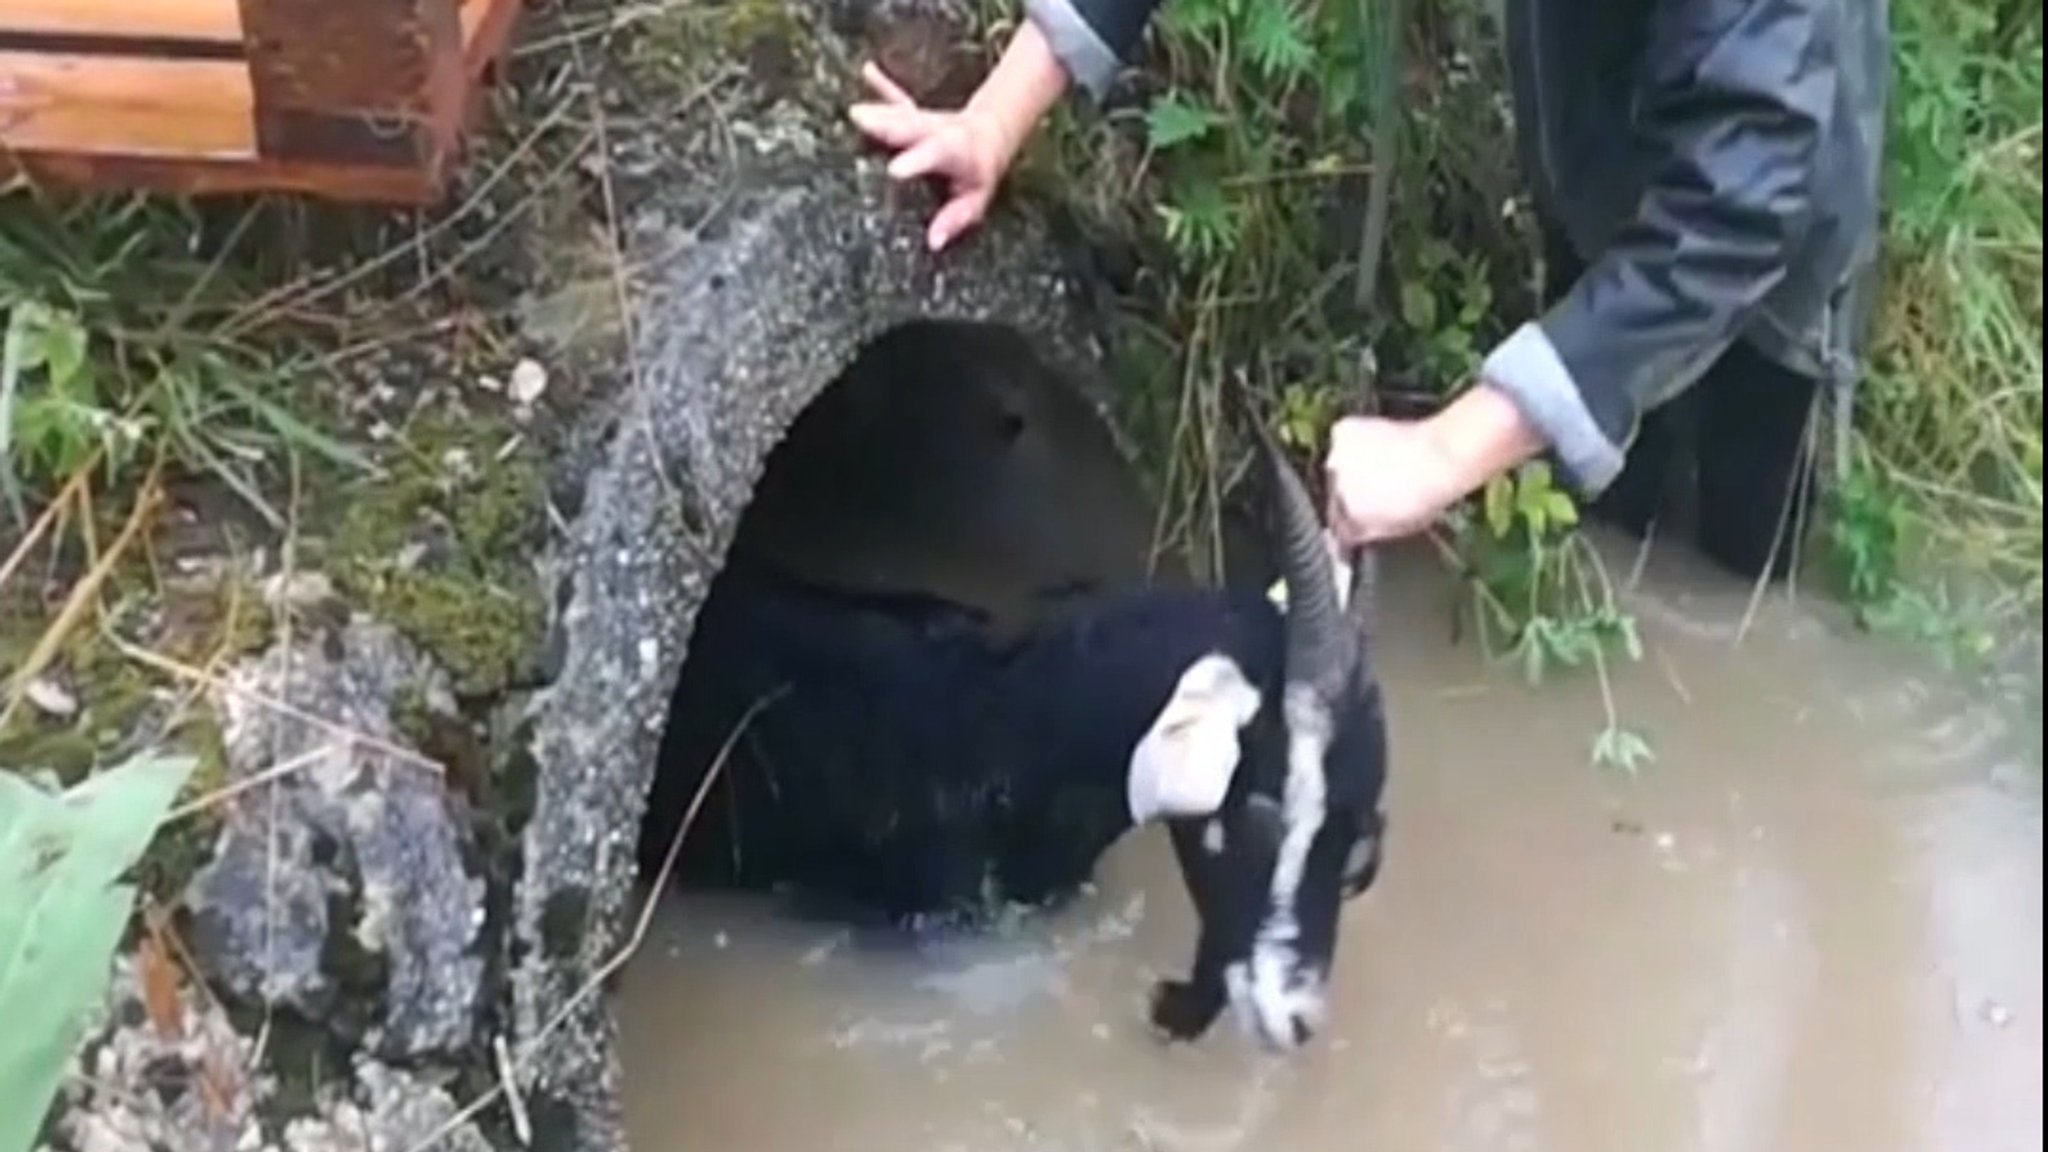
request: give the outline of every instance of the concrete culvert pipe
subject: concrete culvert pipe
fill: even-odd
[[[843,432],[842,420],[906,441],[898,413],[941,422],[963,415],[948,391],[948,362],[1026,364],[1074,383],[1085,403],[1040,391],[1063,435],[1114,446],[1104,423],[1103,352],[1088,289],[1044,229],[1024,213],[1002,212],[967,244],[936,258],[922,244],[931,199],[921,190],[890,187],[876,158],[853,153],[837,106],[806,113],[783,103],[779,130],[762,132],[740,185],[714,189],[679,179],[656,158],[632,186],[646,190],[628,211],[627,258],[638,273],[631,302],[634,382],[620,390],[586,449],[555,485],[574,507],[555,585],[548,683],[525,702],[511,757],[532,774],[532,814],[521,835],[503,1029],[512,1053],[534,1053],[517,1089],[537,1146],[607,1152],[622,1147],[615,1028],[597,991],[629,942],[638,910],[635,844],[694,617],[733,546],[845,581],[974,583],[993,569],[970,561],[974,545],[1041,552],[1048,534],[972,534],[954,506],[928,499],[920,510],[961,532],[862,535],[863,482],[931,496],[914,468],[844,487],[841,505],[804,524],[803,428]],[[1130,538],[1111,535],[1083,552],[1080,567],[1130,575],[1143,555],[1115,551]],[[979,590],[999,610],[1013,609],[1037,590],[1025,584]],[[769,462],[787,435],[797,462],[785,483]],[[758,489],[770,513],[757,534],[741,528]],[[720,206],[711,227],[692,226],[707,203]],[[1077,485],[1090,482],[1078,471],[1047,470]],[[910,431],[910,446],[943,447]]]
[[[1095,463],[1057,468],[1062,443],[1035,445],[1045,484],[1011,488],[1025,499],[995,519],[975,493],[970,424],[1001,437],[1022,413],[982,407],[996,392],[960,375],[995,368],[1088,381],[1097,367],[1075,288],[1030,227],[1002,222],[957,255],[936,261],[921,248],[917,212],[886,208],[874,174],[846,159],[834,170],[766,190],[720,240],[682,248],[640,304],[641,374],[586,480],[561,571],[552,682],[529,701],[525,745],[535,783],[517,898],[512,1023],[516,1041],[547,1051],[526,1091],[533,1123],[566,1126],[564,1148],[611,1148],[619,1140],[611,1022],[586,990],[629,939],[638,830],[694,617],[729,554],[845,588],[956,595],[984,605],[1000,627],[1027,617],[1043,600],[1106,581],[1143,579],[1148,517],[1094,404],[1031,380],[1015,396],[1063,440],[1092,446]],[[901,465],[887,472],[847,468],[835,451]],[[1055,511],[1093,509],[1096,533]],[[745,515],[759,491],[763,516]]]

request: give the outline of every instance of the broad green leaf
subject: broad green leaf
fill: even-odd
[[[1147,114],[1148,143],[1153,149],[1163,151],[1203,137],[1222,123],[1222,119],[1213,110],[1192,102],[1180,93],[1170,93],[1155,100]]]
[[[1552,523],[1564,528],[1571,528],[1578,524],[1578,513],[1576,505],[1568,495],[1560,491],[1553,490],[1544,504],[1547,517]]]
[[[1655,762],[1655,754],[1645,739],[1636,732],[1617,725],[1610,725],[1601,731],[1593,740],[1592,757],[1597,765],[1617,769],[1631,775],[1637,774],[1643,765]]]
[[[1410,328],[1426,331],[1434,329],[1436,317],[1436,299],[1425,283],[1417,281],[1411,281],[1403,285],[1400,298],[1402,319]]]
[[[81,1041],[87,1016],[103,999],[112,957],[133,905],[133,886],[117,882],[142,854],[195,765],[193,758],[140,757],[96,775],[63,794],[44,791],[14,772],[0,769],[0,900],[0,1042],[0,1152],[27,1152],[62,1080],[66,1063]]]
[[[87,349],[87,332],[74,313],[54,312],[47,316],[40,337],[43,363],[54,390],[73,391],[75,385],[85,383],[79,379],[84,368]],[[91,390],[87,388],[86,395],[91,396]]]
[[[1490,479],[1484,490],[1484,510],[1488,529],[1497,538],[1505,540],[1512,526],[1513,511],[1512,502],[1512,483],[1506,476]]]
[[[1287,0],[1255,0],[1244,31],[1245,48],[1259,70],[1269,79],[1303,74],[1315,60],[1314,50],[1310,46],[1302,12]]]

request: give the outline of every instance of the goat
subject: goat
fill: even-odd
[[[735,565],[720,573],[697,616],[640,843],[642,873],[652,875],[714,751],[762,696],[781,693],[751,720],[708,835],[686,846],[686,874],[750,888],[788,886],[902,920],[975,914],[994,901],[1047,905],[1078,889],[1108,846],[1139,824],[1165,822],[1201,925],[1190,978],[1155,986],[1150,1019],[1172,1039],[1202,1036],[1228,1002],[1266,1043],[1289,1049],[1307,1041],[1319,1019],[1341,904],[1369,888],[1377,872],[1387,737],[1360,627],[1366,598],[1356,592],[1343,619],[1335,561],[1299,479],[1253,420],[1268,475],[1288,606],[1248,589],[1143,587],[1101,595],[1020,635],[996,640],[974,613],[950,602],[908,595],[854,595]]]

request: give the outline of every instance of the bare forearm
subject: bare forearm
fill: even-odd
[[[965,110],[986,122],[999,136],[1005,163],[1014,158],[1039,122],[1064,93],[1070,82],[1065,68],[1060,64],[1041,28],[1027,18],[1019,26],[997,63],[968,102]]]
[[[1427,421],[1426,431],[1445,462],[1453,491],[1448,495],[1453,502],[1484,486],[1488,481],[1536,455],[1547,446],[1540,432],[1505,393],[1482,380],[1467,390]]]

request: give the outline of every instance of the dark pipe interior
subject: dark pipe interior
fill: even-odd
[[[940,629],[977,628],[999,642],[1060,613],[1083,610],[1096,597],[1151,582],[1183,582],[1182,568],[1165,561],[1151,571],[1154,506],[1093,408],[1072,384],[1042,362],[1022,333],[998,324],[922,320],[901,326],[875,339],[794,423],[771,456],[703,612],[715,612],[740,581],[767,581],[930,613]],[[731,783],[751,770],[743,738],[687,838],[675,873],[682,883],[730,884],[747,867],[748,839],[763,840],[738,814],[748,785]],[[721,672],[688,657],[671,709],[664,758],[688,747],[693,761],[702,756],[712,719],[692,707],[722,686]],[[663,761],[643,829],[642,872],[649,880],[695,789],[692,774]],[[714,721],[729,731],[731,700]]]
[[[930,594],[978,609],[998,628],[1017,627],[1061,602],[1098,587],[1124,585],[1146,579],[1150,505],[1095,412],[1070,384],[1040,361],[1024,335],[1004,325],[923,320],[901,326],[875,339],[796,421],[770,458],[727,561],[730,568],[767,571],[853,592]]]

